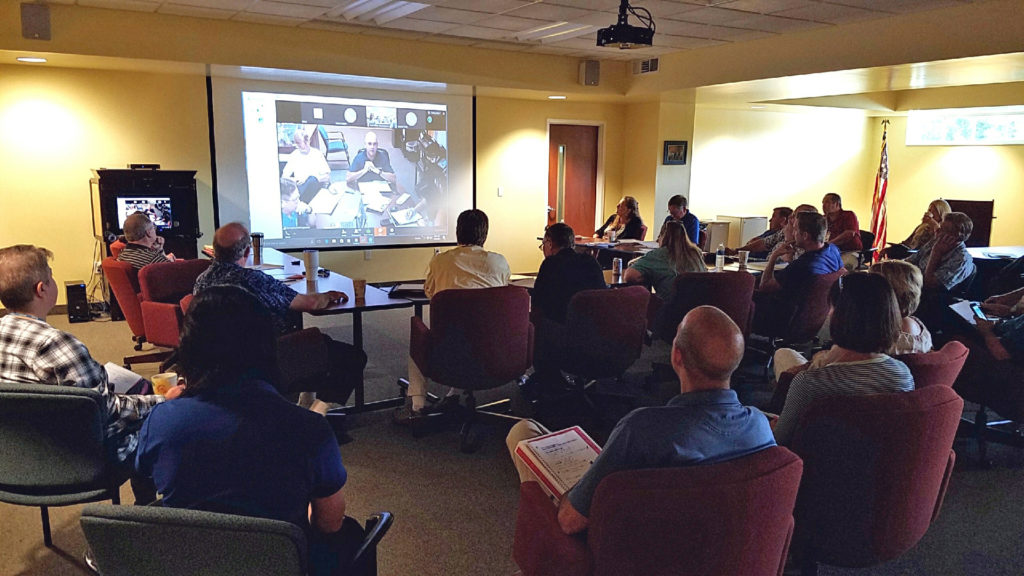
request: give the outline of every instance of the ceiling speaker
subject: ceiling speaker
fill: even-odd
[[[580,63],[579,70],[579,84],[586,86],[598,86],[600,77],[600,61],[596,60],[585,60]]]
[[[49,6],[42,4],[31,4],[23,3],[21,6],[21,15],[22,31],[23,37],[27,39],[46,40],[51,40]]]

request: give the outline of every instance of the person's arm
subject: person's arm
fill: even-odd
[[[644,283],[644,277],[641,271],[634,267],[630,266],[624,271],[623,276],[623,281],[627,283],[634,283],[639,284]]]
[[[994,322],[988,320],[976,319],[978,331],[983,337],[986,347],[995,359],[1002,361],[1011,359],[1011,354],[1004,346],[999,336],[994,333]]]
[[[933,246],[929,260],[923,272],[923,286],[927,288],[945,288],[944,281],[937,273],[944,263],[945,258],[959,242],[957,238],[951,235],[940,232],[938,238]]]
[[[765,239],[762,237],[757,237],[752,239],[744,245],[733,251],[734,253],[741,250],[752,252],[764,252],[769,250],[765,243]]]
[[[312,498],[309,507],[309,520],[312,527],[321,533],[330,534],[337,532],[341,527],[345,517],[346,504],[342,489],[331,495],[323,498]]]
[[[580,533],[587,529],[588,525],[588,519],[577,511],[567,497],[564,497],[559,504],[558,508],[557,519],[560,527],[565,534],[570,535]]]
[[[986,299],[983,304],[1004,306],[1008,310],[1018,303],[1024,296],[1024,287],[1006,293],[992,296]]]
[[[349,298],[344,292],[338,291],[329,291],[324,293],[306,294],[297,294],[292,300],[289,306],[289,309],[300,312],[309,312],[323,309],[340,302],[346,302]]]
[[[593,238],[600,238],[604,236],[607,227],[614,221],[615,216],[614,214],[609,217],[601,227],[594,233]]]
[[[791,243],[785,242],[780,242],[770,254],[765,270],[762,274],[759,286],[759,291],[773,291],[781,289],[781,285],[775,276],[775,267],[776,263],[780,257],[793,255],[794,249]]]
[[[353,186],[362,176],[368,172],[370,163],[360,151],[356,156],[350,166],[349,171],[346,177],[346,181],[349,186]]]

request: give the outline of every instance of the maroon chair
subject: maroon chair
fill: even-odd
[[[679,324],[688,311],[702,305],[715,306],[727,314],[737,325],[745,337],[749,334],[750,326],[754,312],[754,304],[752,299],[754,291],[754,276],[746,272],[735,272],[730,271],[717,273],[699,272],[681,273],[674,280],[674,292],[670,301],[662,306],[653,322],[653,331],[658,338],[666,342],[671,342],[674,338]]]
[[[966,361],[953,386],[954,390],[966,400],[978,405],[973,417],[966,414],[962,419],[963,431],[969,433],[977,443],[979,462],[982,467],[991,467],[987,454],[988,442],[994,442],[1024,449],[1024,390],[1021,365],[1013,360],[997,360],[979,337],[962,336],[956,343],[963,345],[969,350]]]
[[[141,309],[140,294],[140,289],[136,270],[128,263],[118,261],[111,257],[107,257],[100,263],[105,279],[118,303],[133,335],[134,347],[135,351],[142,351],[143,345],[148,341]],[[174,351],[160,349],[130,356],[125,356],[122,362],[125,367],[130,369],[133,364],[153,362],[163,362],[172,355]]]
[[[462,428],[460,434],[460,450],[470,452],[478,448],[472,429],[476,414],[474,391],[499,387],[521,376],[532,365],[534,330],[529,318],[531,297],[525,288],[511,286],[490,288],[445,290],[433,296],[430,302],[431,327],[427,327],[420,317],[411,317],[410,356],[425,376],[441,384],[464,390],[467,411],[462,414]]]
[[[123,236],[119,236],[115,241],[111,243],[109,247],[112,257],[116,259],[119,255],[122,250],[126,247],[127,243]]]
[[[795,511],[796,527],[793,543],[794,556],[798,558],[805,575],[816,573],[818,563],[853,568],[873,566],[893,559],[915,546],[938,514],[956,457],[952,449],[964,402],[950,387],[933,385],[909,392],[858,396],[837,396],[816,400],[802,418],[789,447],[804,460],[804,472]]]
[[[562,370],[589,380],[621,376],[642,354],[646,330],[648,305],[651,297],[650,291],[645,287],[637,285],[611,290],[585,290],[573,295],[567,310],[565,352],[559,363]]]
[[[923,388],[929,386],[941,386],[952,387],[963,367],[968,355],[968,348],[960,342],[954,340],[949,342],[939,350],[921,353],[898,355],[894,357],[905,363],[912,373],[916,388]]]
[[[557,523],[556,508],[535,481],[521,484],[512,556],[525,576],[632,576],[732,574],[782,574],[794,524],[793,511],[802,470],[801,460],[784,447],[772,447],[742,458],[716,464],[617,472],[602,480],[594,494],[585,538],[565,535]]]
[[[141,308],[147,339],[155,344],[172,348],[178,348],[180,342],[179,337],[183,315],[180,303],[184,296],[192,293],[196,280],[210,265],[211,261],[203,259],[195,259],[156,263],[145,266],[139,272],[139,279],[141,298]]]

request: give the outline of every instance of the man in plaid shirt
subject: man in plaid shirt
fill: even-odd
[[[58,288],[47,261],[53,257],[49,250],[28,245],[16,245],[0,250],[0,299],[9,312],[0,319],[0,380],[27,383],[40,383],[90,388],[99,392],[106,402],[108,417],[105,433],[107,437],[116,442],[118,462],[129,466],[138,443],[137,434],[143,420],[155,404],[180,396],[183,387],[175,386],[165,395],[121,395],[110,392],[106,370],[93,359],[84,344],[72,335],[50,326],[44,319],[57,301]],[[137,503],[142,498],[152,501],[155,497],[153,486],[145,487],[133,480]]]

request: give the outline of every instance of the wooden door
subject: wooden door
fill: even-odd
[[[598,127],[594,126],[553,124],[549,126],[549,176],[548,205],[551,209],[548,213],[548,224],[563,221],[572,227],[578,235],[589,236],[594,233],[597,184]],[[560,188],[563,195],[559,199]]]

